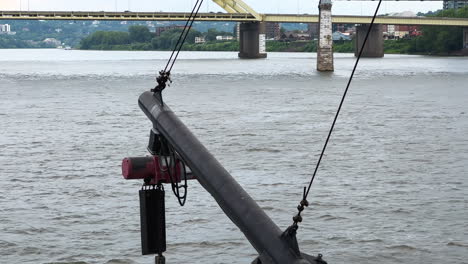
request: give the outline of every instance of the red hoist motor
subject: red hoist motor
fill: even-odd
[[[166,251],[165,196],[163,184],[171,184],[171,188],[182,206],[185,202],[187,191],[187,180],[194,179],[193,175],[178,154],[162,135],[159,134],[157,130],[153,128],[150,133],[150,138],[148,148],[151,156],[141,157],[134,157],[124,158],[122,162],[122,175],[126,180],[140,179],[144,180],[142,188],[139,192],[142,253],[143,255],[156,254],[156,264],[162,264],[166,262],[162,253]]]

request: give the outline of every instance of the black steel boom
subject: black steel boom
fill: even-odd
[[[149,91],[142,94],[139,98],[139,106],[152,122],[154,127],[164,136],[186,162],[200,183],[215,199],[226,215],[237,225],[260,255],[260,257],[253,262],[265,264],[269,263],[282,264],[300,264],[323,263],[318,259],[300,253],[294,236],[291,244],[291,239],[286,238],[280,228],[275,224],[249,195],[182,122],[167,105],[162,104],[160,97]]]

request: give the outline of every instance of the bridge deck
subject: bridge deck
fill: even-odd
[[[0,19],[15,20],[106,20],[129,21],[186,21],[189,17],[191,13],[181,12],[87,12],[81,11],[77,12],[73,11],[0,11]],[[212,13],[199,13],[196,20],[205,21],[256,21],[255,17],[249,14]]]
[[[99,20],[138,21],[186,21],[191,13],[173,12],[88,12],[44,11],[0,11],[0,20]],[[404,17],[380,16],[376,18],[375,23],[379,24],[404,25],[434,25],[463,26],[468,27],[468,19],[464,18],[415,17]],[[318,15],[311,15],[307,14],[301,15],[275,14],[261,14],[262,21],[267,22],[298,23],[318,23]],[[223,13],[199,13],[197,17],[197,21],[232,21],[239,22],[258,21],[255,17],[249,14]],[[335,16],[332,17],[332,23],[345,24],[368,24],[371,20],[371,16]]]
[[[468,18],[451,18],[429,17],[406,17],[384,16],[378,16],[375,21],[376,24],[403,25],[436,25],[459,26],[468,26]],[[264,22],[279,22],[288,23],[286,22],[296,23],[300,22],[305,23],[318,23],[318,15],[284,15],[266,14],[264,18]],[[373,16],[355,16],[333,15],[332,18],[332,23],[341,24],[370,24]]]

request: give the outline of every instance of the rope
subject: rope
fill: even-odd
[[[364,40],[355,63],[351,74],[337,110],[323,147],[319,158],[315,167],[314,172],[307,188],[304,187],[303,197],[300,203],[297,208],[298,210],[298,214],[292,218],[294,222],[292,226],[296,231],[298,227],[298,222],[302,222],[301,212],[309,205],[307,199],[313,183],[318,171],[321,162],[327,147],[342,107],[355,73],[358,64],[362,55],[364,48],[369,36],[379,9],[382,2],[382,0],[379,1],[374,14],[370,25],[368,29]]]

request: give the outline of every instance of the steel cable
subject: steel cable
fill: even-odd
[[[312,177],[307,188],[305,186],[304,189],[303,198],[298,207],[298,213],[293,219],[293,225],[297,230],[297,224],[302,221],[301,213],[308,204],[307,198],[311,189],[313,183],[316,176],[323,157],[327,147],[333,131],[337,120],[342,108],[345,99],[354,76],[357,67],[363,52],[365,46],[375,21],[375,19],[379,10],[382,0],[379,1],[363,42],[349,79],[346,88],[342,97],[340,103],[329,131],[320,155],[315,167]]]
[[[172,69],[182,47],[185,42],[186,39],[198,13],[203,2],[203,0],[197,0],[193,8],[189,17],[186,22],[184,27],[178,39],[169,59],[164,69],[164,72],[170,72]],[[174,54],[176,54],[175,57],[174,56]],[[177,53],[174,52],[176,52],[177,49]],[[172,59],[174,57],[173,61]],[[169,66],[171,64],[170,68]]]

